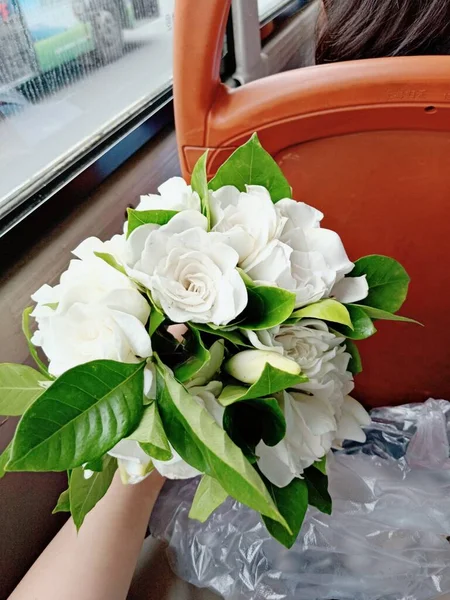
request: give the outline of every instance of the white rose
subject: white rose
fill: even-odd
[[[38,329],[32,339],[33,344],[41,346],[49,361],[49,372],[57,377],[72,367],[97,359],[107,359],[125,362],[135,362],[152,354],[151,342],[145,326],[149,316],[149,305],[131,281],[127,277],[105,263],[100,259],[86,261],[72,260],[68,269],[61,277],[60,284],[54,287],[44,286],[31,297],[38,303],[32,314],[38,323]]]
[[[186,183],[181,177],[172,177],[160,186],[158,188],[159,195],[153,194],[142,196],[136,210],[142,211],[153,210],[170,210],[181,211],[190,209],[200,211],[201,209],[200,199],[197,193],[192,190],[191,186]]]
[[[133,269],[129,270],[130,275],[147,287],[151,292],[154,300],[172,321],[180,323],[190,321],[200,323],[212,323],[216,325],[225,325],[238,316],[247,305],[247,290],[236,268],[238,257],[237,252],[227,244],[226,238],[218,233],[208,233],[206,217],[195,211],[184,211],[172,218],[170,222],[149,234],[140,258]]]
[[[246,185],[246,192],[240,192],[235,186],[225,186],[210,194],[210,201],[213,230],[226,234],[229,244],[239,253],[239,266],[245,271],[250,271],[267,253],[271,254],[279,244],[278,239],[287,220],[278,214],[267,189],[261,186],[253,185]]]
[[[280,221],[284,223],[279,236],[279,243],[271,250],[260,256],[260,260],[247,271],[250,277],[256,281],[271,282],[296,294],[296,307],[300,307],[330,296],[354,302],[366,297],[368,290],[365,278],[348,278],[340,287],[336,287],[352,269],[354,265],[348,258],[340,238],[336,232],[320,228],[321,213],[308,205],[288,199],[283,199],[274,205]]]

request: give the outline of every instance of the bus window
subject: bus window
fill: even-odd
[[[0,0],[0,171],[0,220],[73,162],[117,131],[119,125],[156,106],[172,82],[172,45],[174,0]]]

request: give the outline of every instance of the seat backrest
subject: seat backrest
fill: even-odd
[[[409,297],[401,312],[422,322],[425,328],[408,324],[384,322],[378,324],[379,334],[360,344],[365,372],[357,377],[357,396],[370,406],[423,400],[431,396],[450,399],[450,355],[447,338],[450,333],[450,277],[448,263],[450,245],[450,57],[412,57],[377,59],[318,66],[279,74],[231,90],[219,82],[219,68],[223,38],[230,0],[177,0],[175,20],[175,59],[174,84],[176,125],[182,170],[188,178],[196,160],[206,148],[210,148],[209,175],[213,175],[220,163],[256,130],[265,149],[275,157],[294,189],[294,198],[311,204],[325,213],[324,226],[339,231],[351,259],[374,253],[390,255],[402,263],[412,277]]]

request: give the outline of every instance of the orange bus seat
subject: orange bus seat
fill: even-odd
[[[356,396],[368,406],[373,406],[425,400],[429,397],[450,399],[450,57],[415,57],[376,59],[318,66],[282,73],[256,81],[234,90],[220,83],[219,72],[221,53],[230,0],[177,0],[175,18],[174,96],[177,134],[182,171],[188,179],[196,160],[207,147],[210,151],[208,170],[211,177],[221,162],[256,130],[263,145],[275,158],[293,187],[295,199],[307,202],[326,213],[323,225],[339,232],[351,259],[374,253],[389,255],[402,262],[412,278],[409,297],[401,312],[422,322],[425,327],[402,323],[378,322],[379,334],[359,344],[365,371],[357,377]]]

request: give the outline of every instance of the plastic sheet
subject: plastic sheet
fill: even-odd
[[[309,508],[300,536],[292,549],[287,550],[269,536],[258,514],[229,498],[204,524],[188,519],[188,511],[199,480],[166,483],[153,513],[150,527],[154,535],[168,542],[169,559],[175,572],[182,578],[199,587],[206,587],[231,600],[427,600],[450,591],[450,494],[449,432],[450,428],[450,402],[430,400],[424,404],[372,410],[373,425],[367,431],[367,441],[363,444],[350,444],[329,458],[330,491],[333,499],[333,514],[329,517]]]

